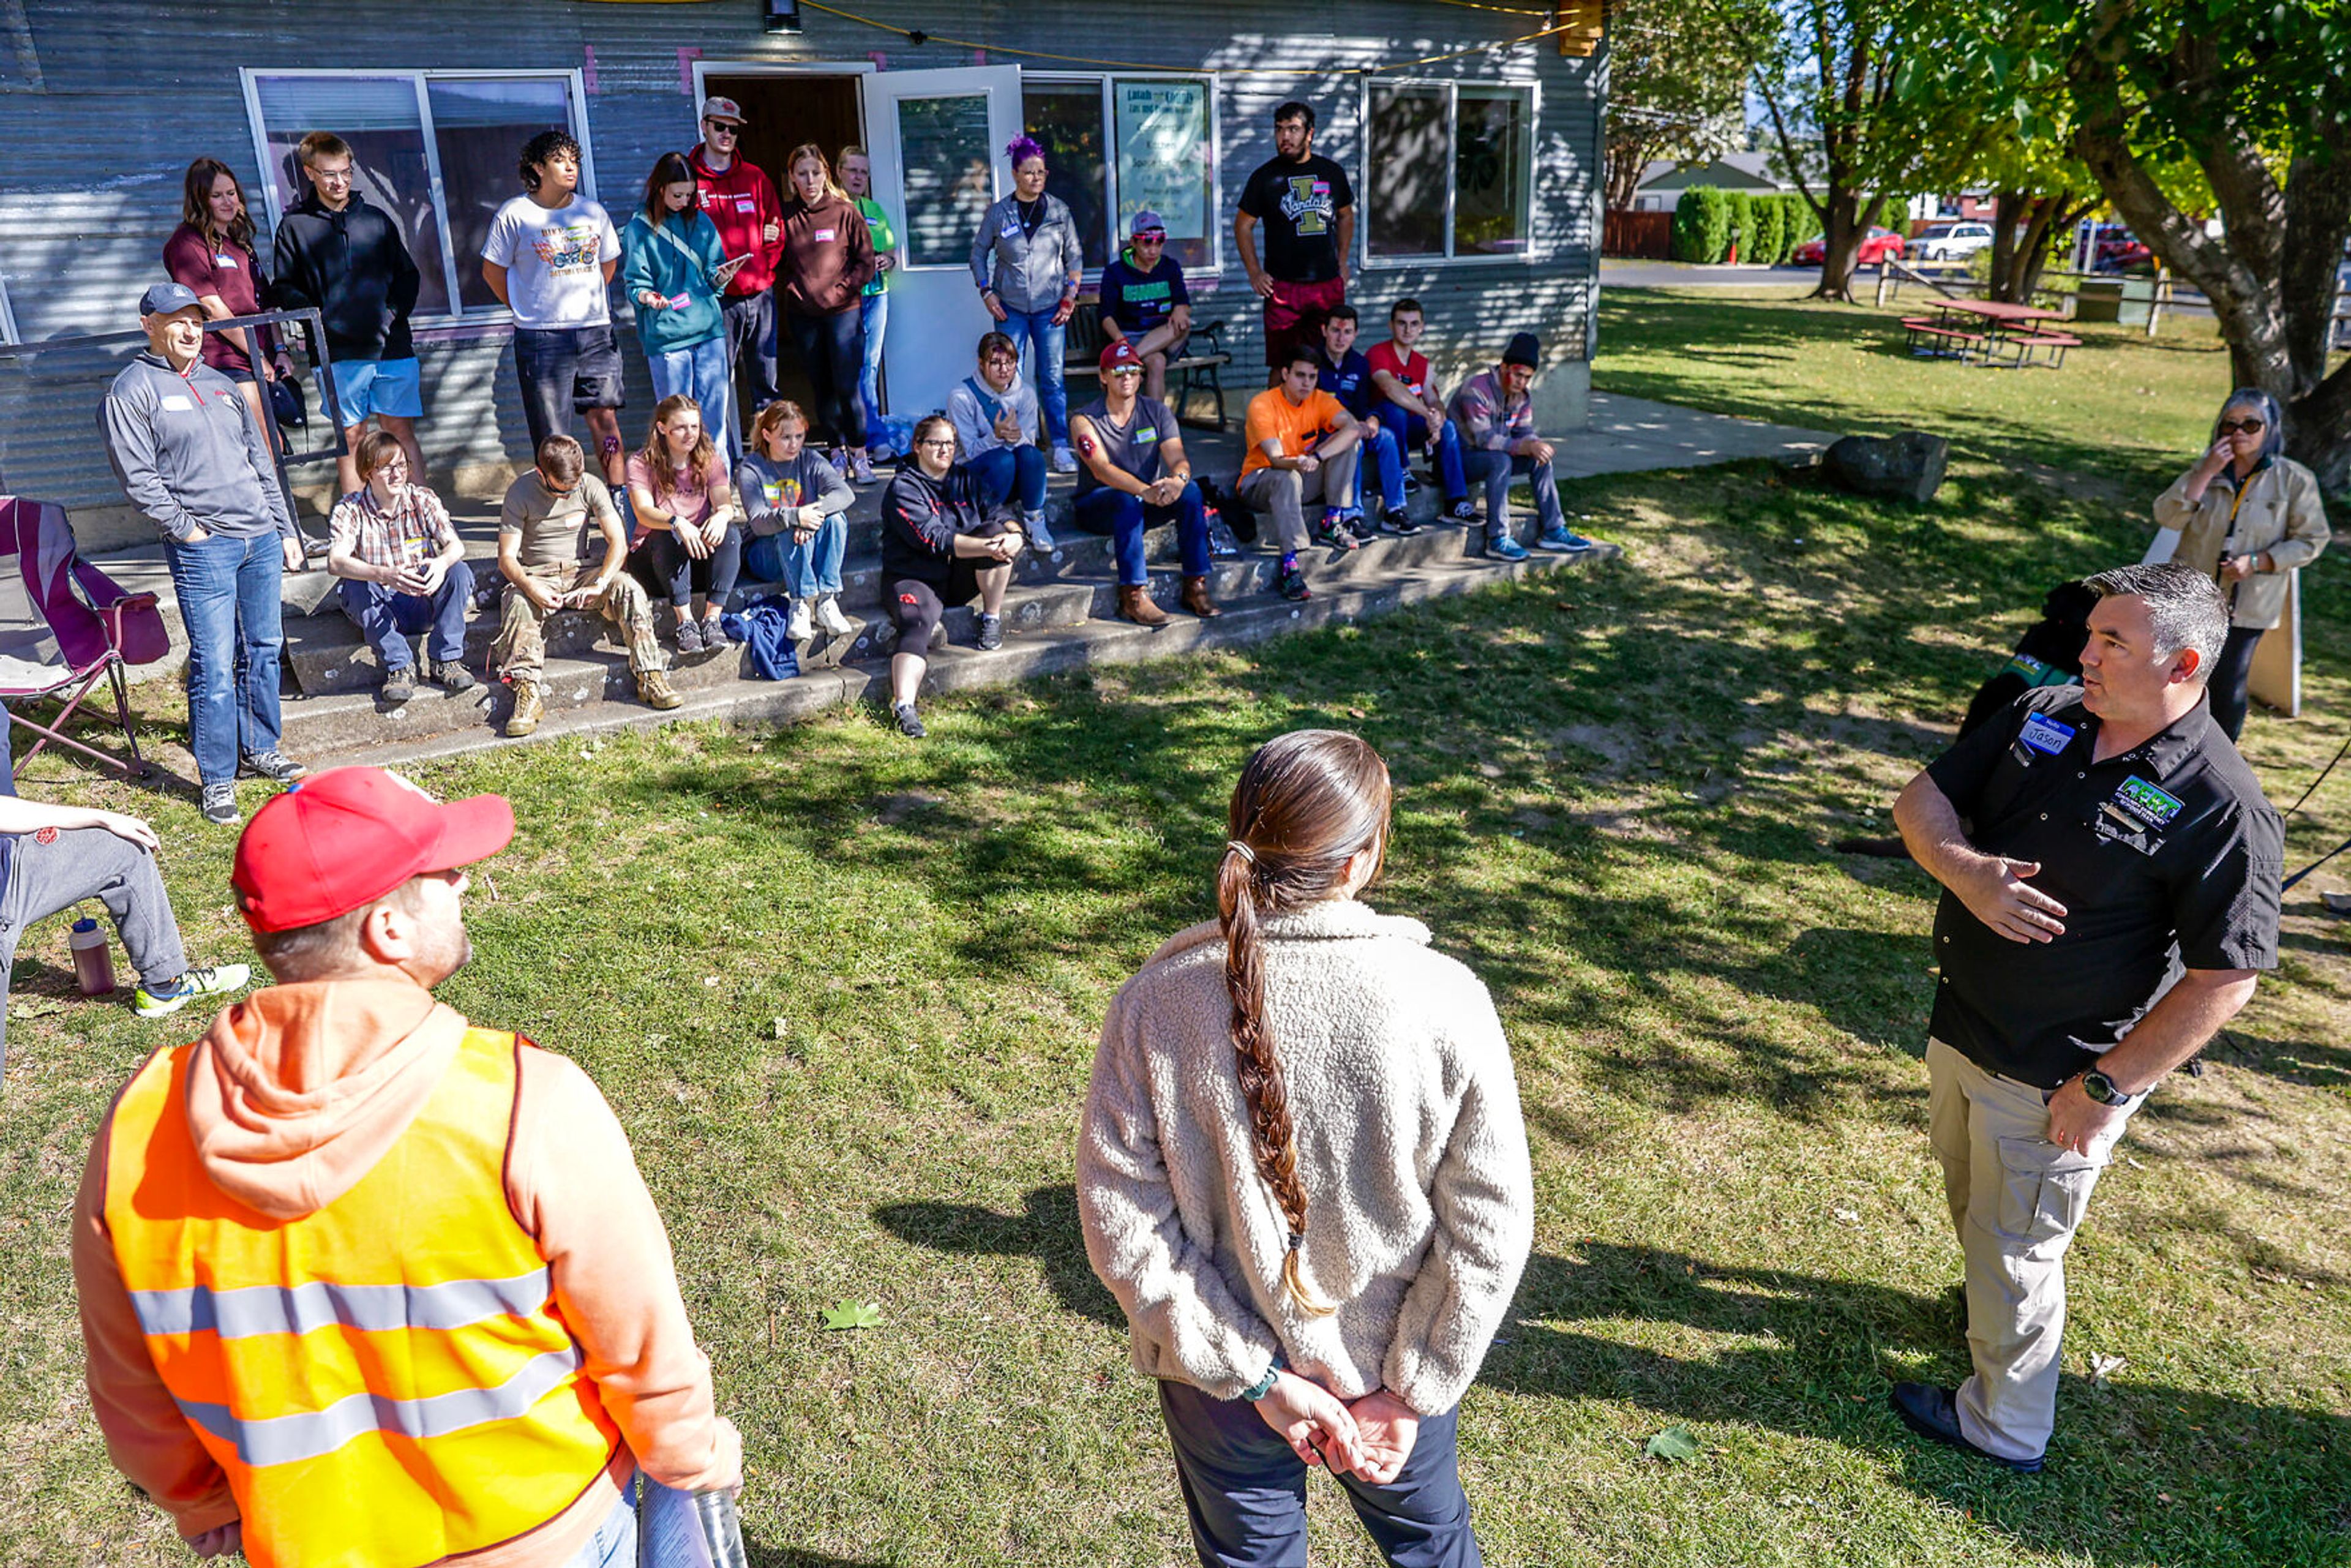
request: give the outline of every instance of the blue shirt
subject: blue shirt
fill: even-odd
[[[1145,335],[1166,321],[1176,306],[1188,304],[1188,294],[1179,263],[1164,254],[1158,265],[1146,273],[1138,270],[1127,260],[1132,252],[1123,252],[1103,268],[1100,287],[1101,315],[1116,322],[1123,332],[1133,337]]]
[[[1317,378],[1320,390],[1329,392],[1358,420],[1366,418],[1386,401],[1375,384],[1367,361],[1362,352],[1352,349],[1335,367],[1329,361],[1326,350],[1320,357],[1322,364]]]

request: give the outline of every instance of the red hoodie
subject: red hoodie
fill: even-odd
[[[723,173],[713,171],[705,161],[703,147],[697,146],[688,157],[695,173],[702,208],[719,232],[724,254],[728,257],[748,255],[753,257],[733,275],[726,291],[728,298],[747,298],[768,290],[774,283],[776,267],[783,249],[778,193],[768,173],[738,156]],[[766,226],[771,222],[779,224],[776,240],[766,240]]]

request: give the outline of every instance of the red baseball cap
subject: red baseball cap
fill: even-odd
[[[278,932],[322,923],[378,900],[416,875],[466,866],[495,854],[509,843],[516,828],[510,802],[490,793],[443,804],[401,776],[374,767],[345,767],[313,775],[270,800],[254,814],[240,837],[234,862],[232,883],[243,894],[246,919],[257,931]]]
[[[1128,367],[1142,368],[1143,361],[1130,340],[1123,339],[1105,346],[1099,358],[1099,369],[1105,377],[1114,367]]]

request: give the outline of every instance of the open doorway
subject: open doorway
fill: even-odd
[[[798,70],[734,73],[720,68],[703,71],[703,95],[735,99],[746,120],[737,154],[768,173],[784,202],[791,199],[786,159],[794,148],[813,141],[837,168],[841,147],[864,141],[860,73],[828,74]],[[799,361],[778,301],[778,382],[782,395],[806,408],[813,406],[813,385]]]

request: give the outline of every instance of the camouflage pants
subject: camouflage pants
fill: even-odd
[[[507,681],[541,680],[545,663],[545,626],[551,614],[564,612],[544,611],[510,581],[505,593],[500,631],[489,654],[492,671]],[[649,599],[641,584],[624,570],[613,578],[599,600],[583,610],[597,612],[622,633],[632,674],[664,670],[665,663],[656,639]],[[601,568],[595,565],[583,565],[565,572],[531,574],[533,582],[557,597],[592,585]]]

